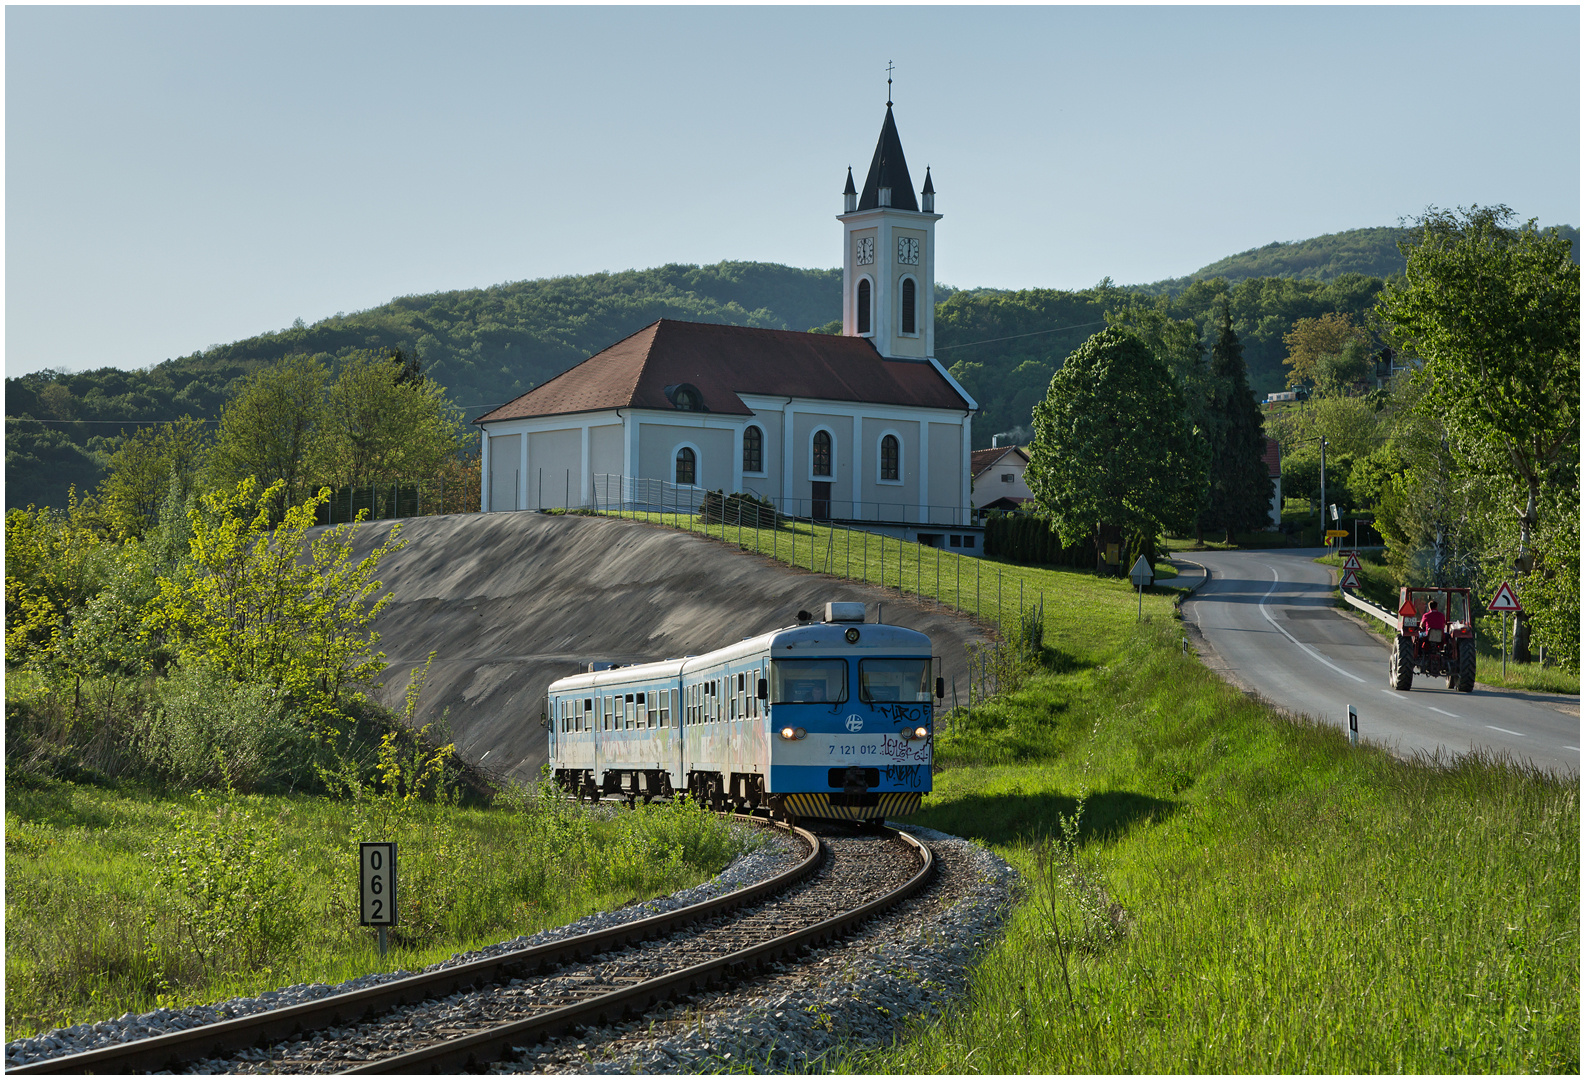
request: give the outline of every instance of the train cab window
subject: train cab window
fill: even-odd
[[[860,697],[863,702],[927,702],[931,701],[930,684],[931,661],[926,658],[866,659],[859,662]]]
[[[770,690],[772,704],[795,703],[842,703],[848,699],[848,668],[846,659],[824,659],[820,660],[775,660],[770,663]]]

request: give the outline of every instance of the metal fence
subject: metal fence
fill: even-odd
[[[742,492],[788,518],[826,522],[846,522],[933,527],[977,527],[977,512],[971,507],[923,504],[913,501],[865,501],[767,496],[750,491]],[[698,513],[709,492],[700,486],[675,484],[669,481],[612,474],[595,474],[590,488],[595,510],[601,512]],[[539,509],[545,509],[541,496]]]

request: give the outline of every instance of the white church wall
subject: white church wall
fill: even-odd
[[[931,521],[957,523],[952,508],[958,507],[961,470],[961,426],[957,424],[931,423],[929,427],[929,448],[928,503],[931,507]]]
[[[572,428],[551,431],[531,432],[528,436],[528,472],[525,478],[529,508],[556,508],[582,505],[585,485],[581,467],[581,429]]]

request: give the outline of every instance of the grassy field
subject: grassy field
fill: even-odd
[[[334,982],[376,971],[420,968],[456,953],[697,884],[742,851],[744,839],[718,819],[682,804],[619,813],[519,795],[488,811],[444,805],[210,794],[179,798],[8,775],[6,789],[5,1038],[166,1006],[210,1002],[299,982]],[[372,839],[398,842],[400,919],[385,960],[378,957],[373,930],[357,925],[357,841]]]
[[[1231,689],[1179,649],[1170,621],[1153,618],[1101,665],[1041,676],[957,722],[940,740],[936,789],[915,822],[981,841],[1020,868],[1028,888],[1002,941],[975,974],[970,1000],[891,1049],[841,1060],[837,1070],[868,1073],[1243,1072],[1577,1072],[1579,1068],[1579,785],[1492,760],[1408,764],[1371,749],[1352,750],[1337,730],[1289,722]]]
[[[914,822],[981,841],[1020,867],[1028,887],[1003,940],[976,973],[970,1001],[886,1051],[838,1059],[835,1070],[870,1073],[1579,1071],[1579,784],[1491,759],[1407,763],[1372,749],[1351,749],[1337,730],[1289,721],[1232,689],[1183,652],[1168,589],[1147,594],[1142,625],[1126,582],[1070,571],[1002,566],[1000,590],[979,590],[979,611],[1014,607],[1009,583],[1022,581],[1026,598],[1044,592],[1047,646],[1040,669],[1011,691],[939,723],[936,788]],[[783,561],[877,581],[877,555],[846,563],[843,537],[802,526],[777,549]],[[910,558],[936,554],[887,543],[886,562],[914,592]]]
[[[1475,624],[1477,648],[1477,681],[1487,685],[1516,689],[1576,695],[1580,693],[1580,675],[1554,667],[1544,667],[1539,663],[1517,664],[1510,655],[1504,674],[1501,639],[1503,622],[1500,616],[1488,613],[1479,617]],[[1388,610],[1396,610],[1399,587],[1379,550],[1361,552],[1361,570],[1362,598]],[[1375,632],[1385,637],[1389,631],[1385,623],[1367,615],[1365,620]],[[1341,571],[1342,558],[1328,555],[1315,561]],[[1510,618],[1508,628],[1511,636],[1513,623]]]

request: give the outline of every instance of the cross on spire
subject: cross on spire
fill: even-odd
[[[892,79],[891,75],[894,67],[893,63],[889,60],[887,68],[888,74],[888,99],[886,104],[888,108],[892,107],[893,103],[891,99],[892,95]]]

